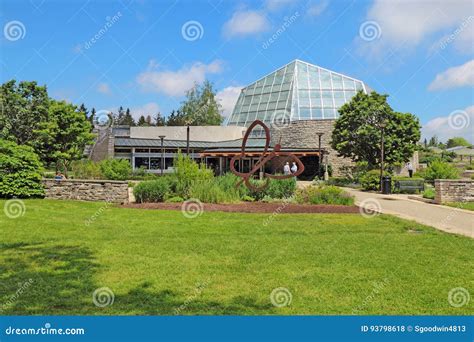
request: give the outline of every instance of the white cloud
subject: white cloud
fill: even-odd
[[[450,68],[443,72],[436,75],[435,79],[431,83],[428,88],[428,89],[432,91],[437,90],[443,90],[453,88],[468,86],[474,86],[474,59],[469,61],[462,65]]]
[[[208,74],[215,74],[222,71],[222,62],[217,60],[216,60],[207,65],[201,62],[197,62],[189,66],[185,66],[178,70],[174,71],[165,70],[161,71],[156,70],[156,63],[152,60],[147,71],[141,73],[137,76],[136,80],[143,90],[152,92],[161,93],[171,96],[183,96],[185,92],[193,87],[195,83],[200,83],[204,81]]]
[[[392,49],[404,48],[404,50],[415,47],[428,37],[439,32],[448,33],[460,25],[473,13],[473,9],[471,0],[454,0],[450,1],[442,0],[419,1],[399,0],[376,0],[369,10],[365,20],[374,21],[380,26],[380,38],[374,40],[366,41],[358,38],[362,51],[370,55],[377,56]]]
[[[286,6],[293,4],[296,1],[294,0],[266,0],[265,5],[265,6],[268,10],[273,11],[278,10]]]
[[[323,0],[315,3],[308,3],[307,12],[306,10],[307,15],[308,15],[312,17],[316,17],[320,15],[324,12],[328,5],[329,4],[327,0]]]
[[[225,23],[223,29],[224,36],[229,38],[237,36],[244,36],[251,35],[263,32],[267,30],[270,26],[268,20],[265,16],[263,12],[259,11],[247,10],[239,10],[233,14],[232,18]]]
[[[222,106],[223,113],[222,113],[224,117],[228,117],[231,114],[243,87],[234,87],[230,86],[225,88],[217,93],[216,96],[217,99]]]
[[[135,120],[139,120],[138,119],[141,115],[145,116],[149,115],[153,118],[159,111],[160,113],[160,108],[158,104],[153,102],[151,102],[145,104],[141,106],[130,108],[130,111]]]
[[[434,118],[423,125],[422,132],[422,138],[426,138],[428,139],[435,135],[442,141],[445,142],[450,138],[457,136],[466,138],[469,142],[474,143],[474,106],[471,106],[463,110],[453,111],[450,115]]]
[[[106,83],[99,83],[97,89],[98,92],[104,94],[108,95],[112,94],[112,92],[109,85]]]

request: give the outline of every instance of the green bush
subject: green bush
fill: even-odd
[[[309,204],[320,204],[343,205],[354,205],[354,198],[349,194],[343,190],[335,186],[324,186],[309,186],[303,189],[299,189],[296,193],[296,200],[298,203]]]
[[[155,180],[141,182],[134,187],[133,191],[135,198],[138,203],[151,202],[162,202],[170,190],[170,183],[166,177],[162,177]]]
[[[34,152],[32,148],[27,146],[20,146],[13,142],[0,139],[0,197],[36,197],[44,195],[43,187],[41,183],[42,165],[38,157]]]
[[[434,199],[436,194],[435,190],[432,186],[428,185],[425,188],[425,189],[422,194],[423,198],[432,199]]]
[[[368,191],[375,190],[375,191],[380,189],[380,171],[378,170],[372,170],[365,173],[365,174],[360,177],[360,182],[363,189]]]
[[[184,199],[182,197],[176,196],[172,196],[174,197],[167,198],[165,201],[165,202],[170,203],[179,203],[184,202]]]
[[[269,179],[268,182],[268,186],[267,186],[261,190],[249,190],[249,195],[257,200],[261,200],[265,197],[276,199],[282,199],[292,197],[296,189],[296,180],[293,176],[292,178],[282,179]],[[260,187],[268,181],[265,180],[251,180],[251,184],[252,184],[256,187]]]
[[[204,164],[199,165],[193,160],[187,156],[183,155],[179,150],[178,154],[174,161],[174,172],[175,182],[173,185],[175,193],[180,196],[184,198],[188,198],[190,190],[192,184],[196,182],[200,182],[213,179],[213,174],[212,170],[208,169]]]
[[[71,170],[73,174],[75,179],[101,179],[105,177],[102,174],[100,165],[90,160],[81,160],[79,161],[73,161],[71,165]]]
[[[329,185],[340,186],[346,186],[354,182],[353,181],[353,180],[343,177],[332,177],[325,183]]]
[[[229,203],[236,202],[240,201],[240,197],[237,191],[225,191],[214,178],[210,180],[206,180],[193,182],[189,190],[189,194],[190,198],[198,199],[202,202],[207,203]]]
[[[459,176],[459,170],[453,165],[438,159],[435,160],[433,160],[423,173],[425,179],[429,181],[433,181],[436,179],[457,179]]]
[[[100,168],[101,172],[106,179],[111,180],[127,180],[130,176],[132,172],[130,163],[127,159],[108,159],[100,162]]]

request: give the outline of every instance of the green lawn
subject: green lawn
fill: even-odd
[[[461,208],[461,209],[474,211],[474,202],[453,202],[451,203],[445,203],[445,205],[446,205],[457,208]]]
[[[274,217],[270,224],[264,226],[269,214],[206,213],[195,219],[184,218],[180,211],[159,211],[106,207],[101,203],[42,200],[27,200],[25,216],[15,219],[8,218],[0,210],[0,306],[4,314],[20,314],[64,315],[77,314],[100,315],[122,314],[131,315],[176,314],[232,314],[254,315],[271,314],[455,314],[474,314],[474,298],[467,304],[457,309],[448,303],[448,293],[452,288],[463,287],[474,297],[474,239],[446,234],[418,224],[384,215],[368,218],[353,214],[281,214]],[[109,287],[115,294],[114,304],[104,307],[95,306],[91,298],[95,289]],[[270,300],[271,290],[281,287],[288,289],[293,296],[290,306],[274,307]],[[84,223],[94,217],[90,226]],[[0,201],[1,209],[6,201]]]

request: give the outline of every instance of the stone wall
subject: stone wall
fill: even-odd
[[[435,188],[436,192],[435,201],[439,204],[449,202],[470,202],[474,201],[474,180],[435,180]]]
[[[45,198],[56,199],[66,199],[90,201],[105,201],[115,203],[128,203],[128,183],[123,181],[95,180],[62,180],[58,181],[53,179],[43,179],[42,183],[43,183],[45,190]]]
[[[321,146],[328,158],[328,164],[332,165],[333,172],[333,176],[341,176],[341,168],[345,166],[351,166],[355,164],[350,159],[337,156],[337,152],[331,148],[330,143],[335,120],[329,119],[324,120],[303,120],[291,122],[289,126],[280,129],[273,127],[271,129],[271,141],[272,145],[278,143],[282,144],[282,148],[294,148],[318,150],[318,133],[324,133],[321,138]]]

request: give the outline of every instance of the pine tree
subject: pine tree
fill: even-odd
[[[152,117],[149,115],[147,115],[145,121],[146,121],[146,125],[149,126],[153,126],[153,124]]]
[[[147,126],[147,124],[144,116],[142,115],[141,115],[138,121],[137,125],[140,126]]]
[[[88,119],[91,124],[93,128],[94,125],[94,117],[95,119],[96,112],[95,108],[92,108],[90,115],[88,118]]]
[[[78,111],[84,113],[84,115],[86,118],[87,120],[88,118],[88,114],[89,114],[87,109],[84,104],[83,102],[78,109]]]
[[[165,126],[166,123],[164,118],[162,117],[160,112],[159,112],[155,115],[154,119],[155,121],[155,125],[158,126]]]
[[[118,112],[114,121],[116,125],[123,125],[125,114],[124,110],[122,106],[120,106],[118,110]]]
[[[127,107],[126,112],[122,121],[122,124],[128,126],[135,126],[136,124],[131,113],[129,107],[128,109]]]

